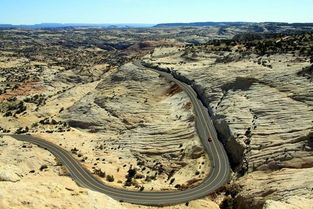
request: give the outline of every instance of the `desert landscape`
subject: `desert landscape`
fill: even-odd
[[[30,143],[16,140],[9,134],[29,134],[53,143],[67,151],[101,182],[112,187],[131,191],[148,192],[183,191],[199,185],[215,168],[204,149],[196,129],[196,116],[191,100],[180,86],[156,73],[152,69],[170,73],[174,78],[191,86],[207,109],[228,156],[232,172],[227,184],[203,198],[176,205],[163,206],[163,208],[267,208],[312,208],[313,140],[313,87],[312,83],[313,55],[313,35],[311,25],[261,23],[223,26],[175,26],[163,24],[150,28],[105,29],[88,27],[80,28],[39,29],[35,30],[11,28],[0,29],[0,127],[0,208],[160,208],[121,202],[77,184],[61,161],[48,151]],[[133,62],[140,62],[145,68],[136,66]]]

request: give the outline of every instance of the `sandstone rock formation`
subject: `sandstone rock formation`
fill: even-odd
[[[19,175],[17,174],[16,170],[18,170],[19,169],[15,166],[3,164],[4,165],[0,165],[0,181],[7,181],[16,182],[20,180],[21,179]]]
[[[5,141],[7,144],[0,147],[0,171],[1,175],[0,186],[0,208],[27,208],[31,209],[42,208],[97,208],[101,209],[106,208],[115,208],[119,209],[126,208],[116,201],[102,194],[80,187],[67,176],[59,176],[61,167],[57,165],[54,157],[47,151],[29,143],[20,142],[10,137],[3,137],[0,141]],[[47,165],[45,169],[40,169],[43,165]]]
[[[139,207],[145,209],[156,209],[159,207],[153,207],[141,206],[118,202],[103,194],[86,189],[79,186],[68,176],[64,176],[63,168],[54,157],[47,151],[35,145],[18,141],[10,137],[0,138],[0,171],[1,175],[0,186],[0,209],[18,209],[23,208],[27,209],[48,208],[66,208],[70,209],[85,208],[108,209],[134,209]],[[189,202],[191,203],[165,207],[169,209],[180,208],[196,208],[203,209],[208,208],[219,209],[218,205],[213,202],[208,198],[197,200]]]
[[[159,77],[156,73],[140,70],[129,63],[118,70],[122,65],[140,57],[156,46],[162,45],[177,46],[181,45],[171,41],[159,40],[163,30],[142,34],[141,29],[117,30],[100,30],[90,31],[75,29],[68,31],[25,31],[17,29],[0,31],[1,42],[0,59],[0,111],[1,133],[31,134],[52,142],[69,151],[88,169],[109,185],[121,188],[140,191],[177,190],[194,186],[200,182],[210,170],[209,157],[200,150],[201,144],[195,132],[192,106],[186,94],[175,85]],[[2,192],[1,203],[12,208],[31,208],[56,207],[91,208],[95,198],[90,198],[90,205],[80,204],[80,198],[84,201],[90,197],[84,195],[86,190],[82,189],[83,193],[79,193],[81,187],[68,187],[76,192],[70,199],[71,192],[64,188],[62,181],[67,185],[72,185],[67,172],[50,153],[42,154],[37,146],[25,143],[16,145],[10,142],[11,138],[6,137],[0,140],[1,156],[0,175]],[[25,188],[32,184],[35,186],[26,191],[25,199],[14,200],[14,195],[20,195],[18,188]],[[42,191],[38,200],[46,198],[46,202],[32,200],[33,204],[21,203],[40,191],[36,187]],[[206,198],[202,200],[189,202],[196,207],[215,204]],[[54,189],[66,198],[57,203],[52,194]],[[173,30],[170,34],[164,34],[164,38],[174,36],[177,31]],[[32,161],[37,154],[39,159]],[[48,182],[45,186],[41,182]]]
[[[175,190],[191,187],[200,182],[210,170],[210,164],[195,133],[192,105],[185,93],[172,83],[147,70],[139,69],[130,63],[141,58],[145,54],[150,53],[145,62],[149,65],[171,72],[174,76],[192,85],[208,109],[228,153],[234,173],[232,181],[216,192],[202,199],[167,208],[270,208],[310,208],[312,204],[312,127],[312,61],[312,33],[283,36],[279,34],[241,34],[246,31],[277,32],[307,30],[312,26],[277,25],[270,22],[253,25],[199,28],[143,29],[86,30],[77,28],[66,30],[1,30],[0,71],[0,133],[26,133],[41,137],[66,149],[88,169],[110,186],[138,191]],[[77,186],[61,163],[48,152],[34,145],[17,141],[9,137],[2,137],[0,141],[0,208],[153,208],[117,202],[106,196]],[[221,40],[241,32],[231,40]],[[191,45],[186,43],[208,43],[197,45]],[[152,48],[164,45],[170,48]]]
[[[188,96],[174,84],[160,77],[157,73],[147,70],[141,70],[131,64],[127,64],[107,78],[102,80],[97,86],[95,90],[83,97],[72,106],[62,112],[61,117],[74,127],[87,134],[94,139],[88,142],[84,139],[72,139],[76,141],[71,145],[64,140],[57,142],[77,148],[82,155],[87,157],[85,161],[87,167],[103,176],[102,172],[114,176],[114,181],[109,184],[120,187],[133,186],[137,190],[144,186],[144,190],[157,190],[178,189],[183,185],[192,186],[187,182],[192,179],[202,179],[209,173],[209,165],[208,156],[204,153],[195,130],[194,117]],[[89,148],[80,146],[83,141],[85,145],[89,142]],[[131,178],[127,176],[131,170],[133,174]]]
[[[159,54],[168,54],[165,49],[157,49],[155,54],[146,57],[145,63],[150,66],[171,72],[175,77],[191,84],[209,110],[220,136],[220,140],[224,143],[230,159],[232,167],[237,174],[238,181],[233,184],[238,186],[234,195],[236,208],[261,208],[266,201],[265,207],[275,204],[268,201],[279,201],[283,204],[294,204],[286,201],[295,197],[303,198],[303,205],[308,204],[312,195],[313,182],[311,178],[312,174],[313,156],[312,158],[313,114],[312,110],[313,86],[311,81],[300,73],[305,68],[310,65],[306,57],[296,57],[290,54],[276,54],[265,56],[250,54],[244,56],[235,52],[205,52],[195,47],[194,53],[190,59],[186,49],[182,48],[175,54],[167,56],[159,56]]]

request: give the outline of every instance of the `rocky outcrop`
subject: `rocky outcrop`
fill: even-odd
[[[267,200],[264,205],[263,208],[264,209],[280,209],[284,208],[289,209],[308,209],[312,208],[313,202],[311,199],[307,199],[295,196],[287,199],[283,202],[271,200]]]
[[[289,203],[294,204],[299,208],[303,207],[312,201],[312,197],[313,181],[311,177],[313,173],[313,168],[296,169],[284,168],[277,171],[274,171],[269,174],[269,172],[259,171],[253,172],[241,178],[237,183],[241,187],[242,187],[241,191],[237,197],[235,203],[236,208],[251,208],[251,204],[256,208],[262,208],[264,203],[266,203],[264,206],[266,209],[267,205],[273,205],[272,199],[276,201],[274,203],[284,204],[288,205]],[[296,198],[302,199],[302,202],[293,202],[289,200],[293,199],[298,199]]]
[[[295,58],[291,55],[286,54],[282,55],[275,54],[270,56],[247,55],[238,59],[232,59],[226,63],[215,62],[217,59],[227,56],[239,56],[237,52],[225,52],[207,53],[195,49],[194,55],[197,59],[196,61],[186,60],[183,55],[183,51],[170,56],[156,58],[153,54],[144,61],[147,65],[171,72],[176,78],[191,84],[207,107],[219,134],[220,140],[224,143],[234,170],[239,178],[235,184],[241,185],[238,195],[234,195],[238,208],[261,208],[267,200],[280,201],[287,204],[284,198],[287,193],[289,198],[297,196],[307,199],[312,198],[309,191],[313,184],[310,180],[293,182],[302,175],[311,176],[313,163],[312,152],[313,115],[312,108],[313,87],[307,73],[309,64],[305,58]],[[248,186],[258,185],[259,190]],[[269,178],[270,174],[274,179]]]
[[[0,181],[5,181],[16,182],[20,180],[21,178],[17,173],[18,168],[16,166],[3,164],[1,165],[0,163]]]

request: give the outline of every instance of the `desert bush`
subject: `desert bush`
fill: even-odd
[[[107,181],[110,182],[114,182],[114,176],[112,175],[107,175],[106,178]]]

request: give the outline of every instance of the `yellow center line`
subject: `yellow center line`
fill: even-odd
[[[199,109],[199,111],[202,117],[204,123],[209,133],[210,133],[210,130],[207,123],[206,122],[205,118],[201,110],[200,102],[197,100],[196,99],[196,103]],[[218,164],[220,164],[220,160],[219,156],[218,151],[215,145],[215,140],[213,144],[215,150],[217,154],[218,162]],[[213,180],[213,183],[219,175],[221,171],[221,166],[219,166],[219,169],[217,174]],[[185,89],[188,89],[187,92],[189,91],[189,86]],[[190,96],[192,96],[191,94]],[[209,145],[210,147],[210,144]],[[212,160],[213,162],[213,159]]]

